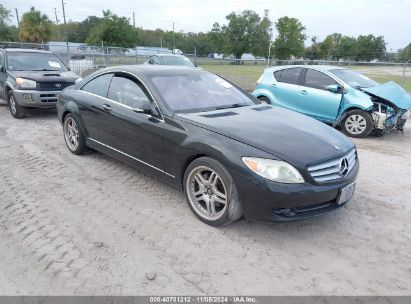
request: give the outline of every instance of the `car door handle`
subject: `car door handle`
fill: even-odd
[[[277,88],[277,86],[278,85],[274,84],[269,85],[274,88]]]
[[[111,111],[111,106],[107,104],[103,104],[102,108],[103,108],[104,111],[109,112]]]
[[[303,90],[302,89],[301,94],[305,95],[309,93],[305,90]]]

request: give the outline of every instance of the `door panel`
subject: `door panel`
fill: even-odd
[[[3,73],[0,69],[0,98],[4,99],[5,101],[7,98],[7,96],[5,96],[5,82],[7,77],[5,73],[5,64],[4,55],[1,51],[0,54],[0,67],[3,67]]]
[[[327,86],[333,84],[337,84],[337,82],[329,76],[319,71],[308,68],[304,78],[304,84],[301,91],[303,96],[302,102],[300,106],[302,111],[306,114],[320,120],[328,122],[333,122],[337,117],[339,110],[342,97],[342,94],[338,93],[334,93],[327,90]]]
[[[275,72],[275,78],[277,82],[268,86],[273,95],[275,96],[277,105],[296,111],[301,112],[300,106],[301,100],[302,99],[301,92],[302,88],[299,83],[300,81],[301,68],[290,68]]]
[[[163,170],[164,166],[163,161],[163,140],[161,133],[164,126],[164,121],[153,116],[133,111],[134,104],[144,101],[151,102],[148,92],[145,91],[144,86],[135,79],[127,75],[117,74],[113,77],[108,94],[110,98],[105,105],[111,107],[106,120],[100,122],[100,126],[108,135],[104,143],[138,160],[158,169]]]
[[[101,127],[101,122],[106,120],[109,114],[103,107],[104,104],[108,102],[106,97],[113,74],[109,73],[95,78],[82,87],[81,90],[77,90],[73,97],[77,100],[82,120],[85,125],[87,132],[86,136],[103,143],[107,137],[107,130]]]

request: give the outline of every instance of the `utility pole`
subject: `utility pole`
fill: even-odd
[[[172,52],[174,55],[175,51],[175,41],[174,26],[174,21],[173,23],[173,50]]]
[[[57,17],[56,8],[54,8],[55,16],[56,23],[57,33],[57,39],[60,40],[60,34],[59,25],[58,21],[59,22]]]
[[[133,12],[133,27],[135,28],[136,27],[135,24],[135,12]]]
[[[271,28],[270,34],[269,45],[268,53],[267,66],[268,68],[270,65],[271,49],[272,43],[272,36],[273,32]]]
[[[65,12],[65,8],[64,4],[65,6],[64,0],[61,1],[62,5],[63,14],[64,24],[65,38],[66,42],[67,54],[67,65],[69,62],[69,47],[67,34],[66,19]]]
[[[18,10],[16,7],[15,9],[17,21],[17,26],[18,28],[20,23],[19,18]]]

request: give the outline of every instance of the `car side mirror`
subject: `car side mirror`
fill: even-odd
[[[342,93],[343,90],[342,90],[341,86],[337,84],[332,84],[334,85],[329,85],[327,86],[327,90],[334,93]]]
[[[152,114],[153,112],[153,110],[151,102],[148,100],[140,100],[142,101],[135,102],[132,108],[134,112],[138,113],[147,114]]]

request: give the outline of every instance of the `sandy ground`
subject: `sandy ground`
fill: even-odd
[[[244,220],[223,228],[213,228],[203,224],[193,216],[181,193],[115,160],[98,153],[76,156],[69,152],[63,140],[62,130],[54,111],[37,111],[23,121],[13,119],[5,106],[0,106],[0,294],[49,295],[107,295],[202,294],[304,295],[411,295],[411,127],[407,128],[405,134],[392,134],[383,138],[371,138],[356,140],[359,150],[361,167],[356,194],[350,204],[334,213],[312,220],[285,224],[271,223],[256,223]],[[153,271],[156,275],[155,280],[148,280],[145,275]]]

